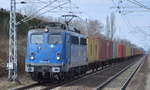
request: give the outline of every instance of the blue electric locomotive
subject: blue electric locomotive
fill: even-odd
[[[77,33],[75,28],[71,28],[65,24],[53,22],[54,23],[50,23],[43,25],[45,27],[41,29],[42,28],[33,29],[28,32],[27,45],[27,51],[25,63],[25,71],[31,74],[32,79],[38,81],[40,81],[46,78],[50,79],[55,78],[61,80],[65,78],[66,77],[72,77],[72,75],[78,75],[82,73],[85,73],[87,68],[88,63],[87,60],[87,53],[86,36],[79,33]]]

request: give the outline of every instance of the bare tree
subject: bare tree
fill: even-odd
[[[88,34],[86,26],[86,21],[82,20],[74,20],[76,21],[72,21],[74,22],[72,23],[74,27],[78,29],[78,31],[79,29],[81,33],[87,35]]]
[[[88,35],[93,36],[97,35],[101,35],[101,31],[103,27],[102,23],[101,23],[97,20],[90,20],[88,23],[87,27],[88,29]]]

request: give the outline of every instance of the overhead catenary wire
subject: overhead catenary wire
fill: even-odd
[[[68,3],[69,2],[67,2],[60,4],[60,5],[46,11],[38,15],[41,15],[52,11],[53,10],[54,10],[60,7],[61,6],[62,6]],[[17,23],[18,24],[20,24],[22,22],[26,22],[36,17],[37,16],[32,16],[32,17],[22,21]]]
[[[127,28],[133,31],[133,30],[137,29],[135,30],[137,31],[144,35],[144,38],[146,37],[145,36],[150,37],[150,34],[147,33],[142,29],[135,24],[133,24],[136,26],[133,26],[133,25],[129,20],[128,18],[123,15],[121,15],[122,19],[127,26]],[[141,37],[141,41],[140,39],[141,43],[144,42],[143,45],[145,43],[145,39],[143,39]],[[130,38],[132,38],[131,36]],[[131,28],[132,28],[133,29],[131,29]],[[134,32],[135,32],[136,31],[134,31]],[[132,33],[132,35],[133,35],[133,34]],[[134,37],[135,37],[135,36],[134,35]],[[138,38],[138,40],[139,40],[139,39]]]
[[[145,8],[150,10],[150,8],[140,2],[136,0],[132,0],[136,2]]]
[[[135,30],[135,29],[137,30],[143,34],[150,37],[150,34],[146,33],[143,29],[138,26],[136,24],[134,24],[134,27],[133,24],[129,21],[129,19],[126,17],[125,16],[123,17],[121,14],[122,17],[124,21],[126,20],[127,22],[125,22],[126,23],[128,28],[131,27],[132,29]],[[124,17],[125,17],[125,18]],[[126,18],[126,19],[125,19]]]
[[[42,3],[47,4],[47,1],[37,0],[37,2],[41,2]],[[32,2],[32,1],[33,0],[29,1]]]
[[[54,0],[54,1],[49,3],[38,10],[36,11],[31,15],[26,17],[18,22],[17,21],[17,25],[21,23],[21,22],[25,22],[36,15],[38,12],[42,10],[56,2],[58,0]]]
[[[15,1],[19,2],[32,3],[40,3],[47,4],[50,0],[45,1],[41,0],[17,0]]]
[[[115,7],[112,7],[112,8],[117,8],[119,11],[120,14],[123,14],[125,15],[129,13],[134,13],[134,12],[149,12],[150,11],[150,7],[147,6],[140,2],[136,0],[120,0],[118,1],[118,5],[116,6],[116,4],[115,1],[117,1],[117,0],[112,0],[112,2],[115,5]],[[133,7],[130,6],[130,7],[123,6],[119,4],[124,3],[125,4],[124,2],[126,1],[126,2],[130,2],[131,4],[136,5]],[[145,10],[141,10],[139,11],[137,10],[137,11],[134,10],[132,11],[132,10],[129,11],[126,11],[126,12],[123,9],[129,8],[128,9],[140,9],[141,8],[141,9],[145,9]],[[136,7],[135,7],[136,6]],[[118,12],[118,11],[117,11]]]
[[[56,2],[60,0],[53,0],[53,2],[49,3],[38,10],[31,15],[23,19],[18,22],[17,21],[17,25],[21,24],[22,22],[26,22],[36,17],[35,15],[38,13],[40,13],[38,12],[44,9],[50,5],[51,5]],[[48,12],[52,12],[50,11],[54,10],[58,8],[62,8],[62,6],[70,2],[70,0],[66,0],[69,1],[64,3],[57,5],[59,6],[53,6],[53,8],[44,12],[38,15],[46,14],[44,13]]]
[[[139,2],[135,0],[126,0],[132,3],[133,4],[145,9],[150,10],[150,8]]]
[[[142,34],[147,37],[150,37],[150,34],[142,29],[142,28],[134,24],[136,27],[132,26],[132,23],[129,22],[128,18],[124,18],[126,19],[122,19],[127,21],[126,25],[127,23],[127,28],[131,29],[132,28],[132,31],[135,30],[134,33],[136,31],[140,33],[141,34]],[[143,8],[143,6],[140,7],[137,5],[137,2],[136,5],[137,6],[140,8]],[[123,17],[125,15],[121,14],[123,12],[119,13],[123,16],[120,17]],[[149,9],[144,10],[146,11],[147,10],[148,12]],[[144,41],[145,41],[145,39],[141,40]],[[130,26],[131,28],[129,28]],[[135,3],[135,2],[134,1],[134,3]],[[141,39],[142,39],[142,38],[141,37]]]
[[[61,4],[59,3],[61,5],[56,6],[51,9],[48,10],[44,12],[39,14],[40,15],[51,12],[54,12],[51,10],[54,10],[58,8],[62,11],[66,13],[71,13],[71,14],[75,13],[79,13],[78,12],[74,12],[71,10],[67,10],[63,9],[66,7],[61,7],[64,6],[66,4],[68,4],[71,6],[66,8],[68,9],[70,9],[70,7],[73,8],[71,5],[72,4],[71,0],[66,0],[69,1]],[[34,18],[36,16],[31,16],[33,17],[28,18],[25,20],[20,21],[18,24],[22,22],[26,22]],[[81,14],[83,12],[79,12]],[[78,8],[80,7],[75,7]],[[56,10],[55,12],[57,12]]]
[[[94,18],[90,15],[88,14],[90,13],[85,12],[82,7],[80,7],[74,3],[72,1],[72,5],[73,5],[78,9],[79,9],[81,13],[79,14],[83,14],[82,15],[84,14],[86,17],[91,18]],[[86,18],[86,19],[87,19],[88,18]]]

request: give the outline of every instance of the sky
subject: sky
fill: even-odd
[[[116,17],[116,26],[117,30],[115,34],[115,37],[123,39],[126,39],[139,46],[139,47],[143,47],[146,51],[147,50],[150,48],[150,26],[148,29],[148,27],[150,24],[149,19],[150,21],[150,10],[148,10],[144,9],[132,4],[132,3],[126,1],[120,4],[122,6],[127,8],[121,9],[122,13],[123,14],[119,14],[117,9],[112,7],[115,7],[119,5],[118,2],[120,0],[72,0],[72,2],[75,7],[80,7],[77,9],[73,11],[81,12],[83,13],[79,14],[81,18],[93,20],[95,19],[98,20],[104,24],[105,24],[107,15],[108,16],[110,16],[111,13],[114,12]],[[17,10],[20,11],[27,7],[29,7],[29,9],[31,9],[30,7],[34,8],[33,11],[44,4],[41,3],[37,4],[36,2],[33,6],[33,3],[30,3],[26,5],[17,4]],[[11,0],[0,0],[0,8],[4,8],[9,10],[10,6],[9,7],[10,1]],[[150,1],[148,0],[136,0],[148,7],[150,7]],[[50,13],[46,13],[46,15],[55,16],[57,15]],[[38,0],[24,0],[30,2],[36,1]],[[42,1],[49,1],[47,0],[39,0]],[[18,2],[23,0],[16,0]],[[128,12],[133,12],[131,13]],[[33,7],[34,6],[36,7]]]

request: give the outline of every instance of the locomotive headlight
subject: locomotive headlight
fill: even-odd
[[[33,60],[35,59],[34,56],[31,56],[30,59]]]
[[[60,57],[58,56],[55,58],[58,60],[60,60]]]
[[[48,28],[45,28],[44,31],[47,32],[49,31]]]
[[[60,53],[57,53],[56,55],[56,59],[59,60],[60,60]]]

